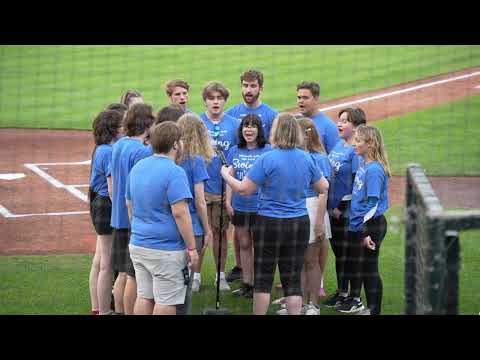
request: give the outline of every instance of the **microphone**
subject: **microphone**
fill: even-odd
[[[223,152],[223,149],[221,145],[219,144],[218,143],[214,149],[215,152],[219,157],[221,161],[223,166],[227,166],[228,167],[227,161]]]

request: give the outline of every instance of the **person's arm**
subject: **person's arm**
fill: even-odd
[[[238,192],[241,196],[247,195],[251,195],[257,191],[257,185],[246,176],[242,181],[235,179],[231,174],[233,167],[231,166],[227,168],[226,166],[222,166],[221,170],[221,174],[225,181],[230,186],[233,191]]]
[[[107,179],[108,195],[109,193],[110,200],[112,200],[113,194],[113,183],[112,176],[108,176]]]
[[[133,214],[132,201],[127,199],[126,202],[128,213],[129,221],[131,225]]]
[[[208,221],[207,208],[204,192],[204,181],[201,182],[194,185],[195,201],[195,206],[201,223],[204,231],[204,248],[206,248],[210,242],[211,243],[213,239],[213,235]],[[197,248],[197,253],[199,250]]]
[[[186,200],[181,200],[171,205],[172,214],[173,216],[182,238],[186,244],[188,253],[190,260],[192,266],[196,266],[198,262],[198,254],[195,246],[195,241],[192,224],[190,213],[188,208],[188,204]]]
[[[325,177],[322,176],[318,181],[313,184],[315,191],[319,192],[318,198],[318,202],[317,215],[315,222],[314,231],[316,237],[323,240],[325,237],[325,224],[324,220],[327,202],[329,184]]]
[[[234,213],[234,210],[232,206],[232,195],[233,193],[231,188],[227,183],[226,188],[225,205],[225,209],[226,209],[229,216],[232,217],[233,217]]]

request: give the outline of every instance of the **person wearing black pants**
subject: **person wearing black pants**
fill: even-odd
[[[360,312],[364,309],[360,296],[362,283],[364,283],[368,307],[367,313],[374,314],[380,314],[383,291],[383,285],[378,270],[378,261],[380,245],[386,234],[387,226],[386,220],[383,214],[388,208],[388,181],[390,174],[387,156],[383,145],[383,141],[379,130],[373,127],[361,125],[357,128],[355,136],[355,154],[362,156],[364,161],[356,172],[353,188],[349,220],[346,271],[346,277],[350,283],[350,296],[336,308],[339,312],[352,313]]]

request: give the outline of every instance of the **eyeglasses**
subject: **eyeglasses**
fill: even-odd
[[[214,138],[218,138],[220,135],[220,126],[217,124],[215,124],[214,127],[214,131],[213,136]]]

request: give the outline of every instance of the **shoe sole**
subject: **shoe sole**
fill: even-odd
[[[347,311],[348,310],[343,310],[337,309],[337,311],[344,313],[354,313],[359,312],[365,309],[363,305],[360,307],[355,309],[351,309]]]

